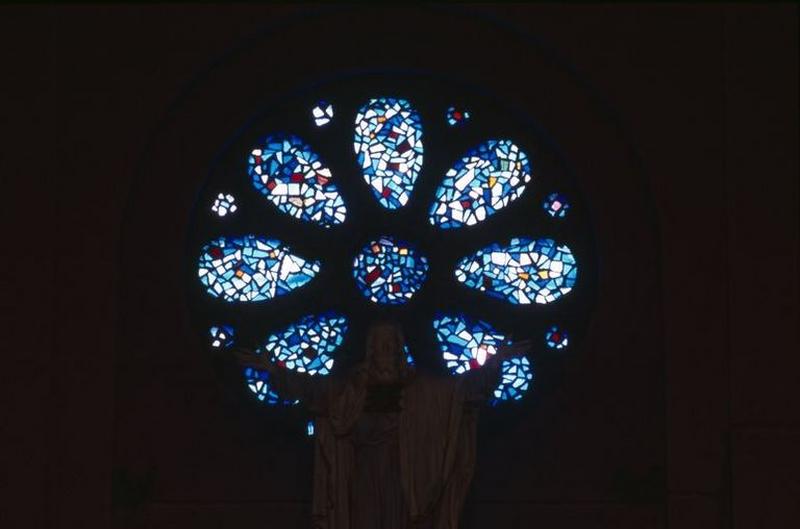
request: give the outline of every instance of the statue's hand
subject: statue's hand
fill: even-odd
[[[530,351],[534,342],[529,339],[526,340],[517,341],[510,344],[501,345],[497,350],[497,356],[500,358],[504,358],[524,355]]]
[[[267,355],[257,355],[252,350],[242,347],[237,347],[232,350],[233,354],[239,363],[243,366],[266,371],[271,372],[274,368],[273,364],[268,360]]]

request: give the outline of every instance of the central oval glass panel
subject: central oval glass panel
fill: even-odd
[[[364,246],[354,260],[353,273],[359,291],[374,303],[395,305],[406,303],[420,288],[426,279],[429,268],[427,258],[423,256],[411,245],[384,235]]]

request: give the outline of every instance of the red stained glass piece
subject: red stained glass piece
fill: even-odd
[[[397,148],[398,152],[402,153],[401,154],[406,152],[412,148],[407,140],[399,144]]]
[[[388,135],[388,137],[392,139],[396,139],[399,135],[396,131],[391,131]]]
[[[561,340],[560,334],[556,333],[551,336],[551,340],[556,343],[560,342]]]
[[[492,284],[492,279],[488,276],[483,276],[482,281],[483,286],[486,288],[491,288]]]
[[[291,182],[295,183],[302,182],[303,180],[303,174],[299,173],[293,173],[291,177]]]
[[[401,287],[399,284],[395,283],[396,284],[393,284],[391,288],[392,292],[396,292],[400,291]]]
[[[276,363],[279,367],[284,368],[286,367],[286,365],[285,361],[281,360],[277,360]]]
[[[366,277],[366,282],[369,284],[373,283],[379,276],[380,278],[381,272],[382,272],[381,267],[377,266],[371,271],[370,271]]]
[[[222,250],[218,247],[212,247],[209,251],[209,253],[212,257],[213,258],[217,259],[222,257]]]
[[[461,203],[462,207],[466,208],[470,208],[469,207],[471,203],[471,200],[462,200]]]
[[[470,369],[476,369],[481,367],[477,359],[473,358],[469,360],[469,363]]]
[[[385,187],[382,192],[381,195],[385,198],[390,196],[391,192],[391,191],[389,188]]]
[[[459,121],[462,119],[462,115],[461,112],[456,111],[453,115],[454,119]]]
[[[267,184],[267,188],[270,190],[275,189],[273,188],[277,185],[276,184],[275,180],[270,179],[268,183]]]

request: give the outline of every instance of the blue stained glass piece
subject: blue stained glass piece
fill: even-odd
[[[545,340],[548,347],[560,350],[565,348],[569,345],[568,332],[560,330],[558,326],[552,326],[546,331]]]
[[[309,437],[313,436],[315,432],[315,425],[313,420],[309,420],[307,423],[306,432]]]
[[[228,325],[215,325],[210,327],[209,331],[211,348],[226,348],[231,347],[234,343],[235,332],[232,326]]]
[[[397,241],[389,237],[382,237],[365,245],[354,260],[353,273],[359,291],[366,297],[376,303],[394,305],[405,303],[419,290],[427,277],[428,267],[427,259],[421,255],[408,243]]]
[[[220,237],[211,241],[202,248],[198,263],[198,277],[209,295],[231,302],[255,302],[268,300],[286,294],[308,283],[320,270],[320,261],[307,260],[292,253],[290,249],[279,241],[254,235],[245,235],[240,237]]]
[[[490,401],[491,405],[496,406],[504,401],[510,401],[521,400],[524,394],[529,388],[534,376],[533,369],[530,360],[524,356],[505,358],[501,365],[501,381],[493,393],[493,397]]]
[[[333,352],[341,345],[348,328],[347,319],[341,314],[330,312],[318,315],[308,315],[283,330],[269,336],[264,343],[262,350],[271,355],[275,360],[288,369],[312,375],[329,375],[334,363]]]
[[[325,166],[318,155],[296,135],[273,135],[265,139],[259,147],[252,150],[248,156],[248,173],[251,177],[254,187],[271,201],[281,211],[295,218],[329,227],[344,222],[346,215],[346,208],[342,197],[333,181],[330,169]]]
[[[410,353],[409,349],[407,345],[408,344],[404,344],[404,352],[406,356],[406,361],[408,365],[413,366],[415,365],[413,357]]]
[[[531,181],[531,167],[527,156],[516,144],[509,140],[489,140],[472,149],[447,172],[435,195],[435,199],[429,211],[429,220],[431,224],[445,229],[474,225],[484,220],[517,199],[523,192],[527,183]]]
[[[247,366],[243,371],[247,386],[255,395],[260,401],[270,405],[281,405],[286,406],[299,404],[299,400],[288,400],[281,397],[270,384],[270,378],[268,372],[263,370],[258,370]]]
[[[555,218],[564,218],[570,207],[570,204],[564,195],[560,193],[551,193],[546,199],[543,204],[543,207],[549,215]]]
[[[354,149],[365,180],[380,204],[387,209],[397,209],[407,204],[423,164],[422,124],[418,113],[406,99],[378,98],[371,100],[359,109],[355,122]]]
[[[460,260],[457,265],[455,272],[456,279],[469,287],[514,304],[545,304],[550,303],[569,293],[575,284],[577,278],[578,266],[570,249],[565,245],[558,245],[553,239],[536,239],[514,238],[505,246],[496,243]]]
[[[504,343],[506,337],[485,321],[471,318],[462,314],[448,314],[440,313],[433,319],[433,325],[442,356],[451,374],[461,374],[484,365],[490,356],[496,354],[498,347]]]

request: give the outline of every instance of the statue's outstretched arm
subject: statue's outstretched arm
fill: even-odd
[[[490,399],[501,378],[501,365],[503,360],[507,358],[523,355],[530,350],[532,343],[530,339],[499,346],[496,354],[490,356],[481,368],[473,369],[464,374],[464,385],[466,393],[466,400],[471,401],[484,401]]]
[[[277,365],[267,354],[256,354],[251,350],[243,348],[236,348],[233,352],[239,362],[243,366],[265,371],[269,374],[269,383],[282,398],[301,401],[310,409],[321,411],[325,406],[326,396],[330,381],[328,376],[312,376],[306,373],[296,372]]]

